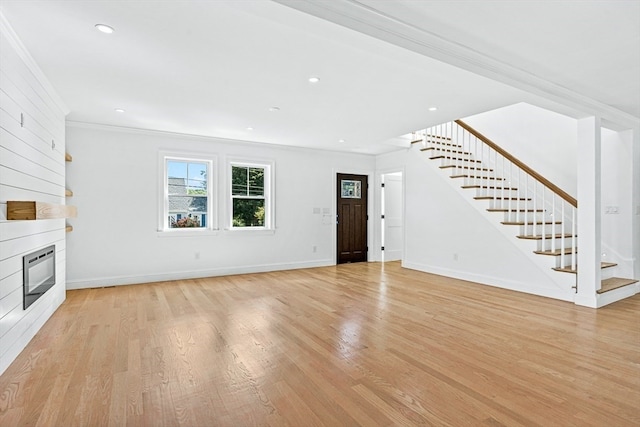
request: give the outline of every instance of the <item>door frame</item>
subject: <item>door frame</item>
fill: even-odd
[[[402,264],[406,255],[406,172],[404,167],[394,167],[396,168],[381,169],[376,171],[375,176],[374,192],[376,201],[373,224],[375,237],[373,251],[370,250],[370,261],[382,262],[382,238],[381,234],[382,224],[381,218],[382,212],[382,190],[381,192],[382,176],[384,175],[398,172],[402,174],[402,220],[403,226],[402,241]]]
[[[375,178],[374,172],[370,170],[339,168],[332,168],[332,210],[333,214],[332,229],[332,261],[333,265],[337,265],[337,211],[338,207],[337,202],[338,195],[337,190],[337,175],[340,174],[366,175],[369,185],[367,192],[367,212],[368,216],[367,227],[367,240],[369,249],[367,258],[367,262],[374,261],[371,249],[371,243],[374,242],[375,232],[372,226],[373,224],[372,219],[375,205],[374,200],[374,193],[372,183]]]

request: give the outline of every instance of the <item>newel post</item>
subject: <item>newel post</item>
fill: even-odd
[[[601,121],[599,117],[588,117],[577,121],[577,196],[578,202],[577,217],[578,252],[577,256],[578,264],[576,304],[589,307],[597,308],[597,296],[596,291],[600,289],[601,283],[601,134]]]

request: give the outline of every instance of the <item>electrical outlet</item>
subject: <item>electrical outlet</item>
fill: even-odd
[[[198,251],[196,252],[195,252],[194,256],[196,260],[200,259],[200,252]]]
[[[456,253],[453,254],[453,259],[454,261],[458,261],[458,254]]]
[[[313,245],[315,246],[312,246],[312,252],[315,253],[317,252],[317,246]]]

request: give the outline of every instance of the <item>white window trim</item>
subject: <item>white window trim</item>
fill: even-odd
[[[225,223],[225,230],[237,234],[249,234],[253,235],[266,234],[273,234],[276,228],[275,213],[275,199],[274,178],[275,162],[271,160],[267,160],[239,158],[227,158],[226,183],[226,201],[227,205]],[[265,226],[261,227],[233,227],[233,197],[231,188],[232,178],[232,166],[254,167],[265,168],[264,184],[265,190]]]
[[[217,161],[217,156],[208,153],[188,152],[160,151],[158,158],[158,175],[163,179],[158,179],[159,183],[158,192],[158,224],[157,232],[158,237],[186,237],[193,236],[214,235],[218,234],[217,195],[217,176],[218,172]],[[209,217],[207,226],[203,228],[169,228],[166,220],[168,216],[168,196],[166,183],[168,179],[166,164],[167,160],[174,160],[198,162],[208,164],[207,185],[208,192],[207,207]]]

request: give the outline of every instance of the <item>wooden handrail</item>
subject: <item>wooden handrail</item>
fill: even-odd
[[[577,208],[577,200],[547,179],[515,157],[506,151],[489,139],[471,127],[461,120],[454,120],[457,124],[492,148],[506,159],[510,161],[521,169],[540,182],[556,194],[573,206]]]

